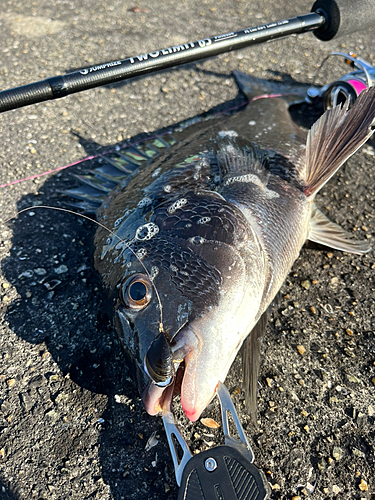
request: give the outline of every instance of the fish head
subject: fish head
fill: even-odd
[[[139,217],[135,216],[132,228],[128,227],[131,217],[122,224],[123,242],[110,241],[103,251],[99,270],[106,279],[111,290],[116,329],[123,346],[136,369],[136,377],[146,411],[153,416],[161,410],[167,386],[177,381],[181,394],[181,404],[190,421],[196,421],[214,396],[219,381],[223,381],[243,341],[257,321],[264,287],[264,263],[256,235],[249,230],[247,222],[240,212],[219,197],[193,194],[184,198],[184,207],[190,222],[186,223],[182,212],[177,215],[165,206],[155,211],[147,223],[139,226]],[[198,214],[201,206],[205,207],[205,215]],[[198,213],[195,220],[190,213]],[[207,215],[208,205],[212,211]],[[143,227],[148,224],[146,233]]]
[[[171,343],[175,333],[180,331],[188,321],[193,305],[189,298],[183,295],[172,279],[173,272],[160,266],[160,260],[154,258],[149,264],[148,259],[143,259],[142,265],[135,258],[122,277],[116,288],[118,292],[114,306],[114,321],[118,336],[126,354],[140,393],[146,393],[153,388],[161,388],[160,393],[174,381],[177,366],[172,356]],[[152,410],[150,403],[146,407],[151,414],[156,414],[160,408]]]

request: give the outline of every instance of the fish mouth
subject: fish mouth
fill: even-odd
[[[149,380],[148,384],[142,395],[142,401],[145,408],[148,414],[154,416],[161,412],[163,407],[165,397],[171,386],[173,386],[173,398],[180,393],[183,375],[184,368],[183,363],[181,363],[172,381],[168,386],[162,387],[157,385],[153,380]]]
[[[181,393],[185,372],[185,357],[197,347],[198,340],[192,329],[188,326],[184,326],[177,334],[172,342],[168,345],[170,353],[173,359],[172,362],[174,366],[174,375],[170,383],[157,383],[150,375],[146,358],[145,357],[144,370],[150,379],[142,395],[143,404],[147,412],[153,416],[162,411],[165,395],[169,390],[171,385],[173,385],[173,397]]]
[[[162,331],[149,348],[144,359],[143,370],[149,380],[145,390],[142,395],[142,400],[145,408],[148,413],[153,416],[162,411],[165,396],[166,392],[170,390],[170,386],[173,385],[173,391],[174,395],[179,393],[183,379],[184,367],[184,356],[194,348],[196,343],[194,334],[184,335],[182,343],[180,337],[181,332],[185,331],[187,327],[183,327],[177,334],[172,342],[168,341]],[[190,342],[186,341],[190,339]]]
[[[142,396],[142,402],[148,414],[154,416],[161,412],[163,408],[165,398],[173,385],[173,393],[172,398],[181,394],[181,405],[187,417],[190,421],[195,422],[200,416],[205,407],[198,408],[193,404],[191,399],[187,400],[184,396],[184,379],[186,374],[185,371],[185,362],[183,361],[178,368],[175,376],[171,384],[165,387],[160,387],[151,380],[149,382]],[[207,403],[212,399],[215,393],[215,389],[212,395]]]
[[[161,386],[150,380],[142,396],[142,401],[147,412],[151,415],[157,415],[162,409],[165,397],[170,388],[170,385],[174,384],[173,395],[181,394],[181,405],[188,419],[193,422],[197,420],[205,408],[214,396],[217,385],[219,381],[215,379],[215,375],[210,378],[201,373],[199,369],[199,365],[204,354],[202,347],[202,343],[191,327],[187,325],[178,333],[170,346],[175,368],[175,375],[171,383],[167,385]]]

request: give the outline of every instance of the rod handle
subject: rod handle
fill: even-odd
[[[375,31],[375,4],[374,0],[316,0],[312,8],[312,12],[318,12],[324,15],[326,22],[323,26],[313,31],[314,35],[319,39],[323,41],[328,41],[336,37],[340,37],[371,28]]]

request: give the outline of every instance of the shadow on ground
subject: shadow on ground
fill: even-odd
[[[26,360],[35,355],[34,372],[26,377],[24,367],[17,366],[15,378],[28,381],[16,397],[1,402],[3,411],[11,412],[22,444],[15,437],[14,445],[10,443],[13,427],[4,420],[4,428],[8,431],[0,438],[0,448],[7,449],[7,461],[13,460],[15,470],[19,462],[26,463],[31,471],[29,479],[24,481],[23,495],[28,491],[40,498],[53,498],[53,491],[59,490],[57,498],[63,494],[65,474],[71,481],[80,476],[88,498],[101,488],[94,487],[102,481],[108,486],[114,499],[131,498],[161,498],[167,493],[177,496],[173,470],[160,419],[149,417],[143,409],[135,387],[129,376],[122,352],[112,329],[111,320],[104,311],[100,287],[100,280],[93,270],[93,240],[95,224],[78,216],[40,207],[44,205],[69,208],[68,198],[60,193],[78,184],[70,174],[79,174],[95,167],[95,162],[90,161],[56,175],[42,185],[37,193],[24,196],[17,205],[18,211],[34,206],[10,222],[13,234],[11,251],[1,265],[5,279],[16,288],[17,296],[6,312],[5,320],[18,339],[26,342],[7,347],[6,355],[17,359],[24,348]],[[104,149],[95,142],[79,138],[87,155],[99,155]],[[240,94],[237,99],[213,109],[214,114],[245,103],[245,98]],[[145,452],[145,443],[154,432],[160,443],[155,450]],[[42,362],[50,357],[52,361],[47,370]],[[96,472],[89,466],[100,459]],[[80,464],[80,455],[85,455],[85,464]],[[4,486],[3,491],[12,491],[10,486]]]
[[[50,477],[68,475],[80,468],[80,483],[87,481],[86,490],[94,495],[101,480],[108,486],[114,499],[161,499],[168,493],[170,498],[178,496],[171,462],[160,418],[150,418],[143,409],[129,374],[119,345],[113,331],[110,318],[105,314],[100,289],[100,281],[93,271],[92,241],[95,230],[95,224],[77,216],[44,208],[34,208],[19,215],[11,224],[13,235],[11,253],[1,264],[5,278],[16,287],[18,296],[7,311],[5,319],[16,336],[26,342],[39,357],[39,363],[49,354],[58,367],[58,371],[38,369],[20,393],[19,425],[23,434],[28,434],[29,417],[34,422],[33,439],[17,459],[17,447],[10,448],[8,459],[29,461],[35,472],[36,481],[40,482],[39,498],[51,497],[48,475],[38,477],[40,467],[50,471]],[[66,171],[54,176],[42,185],[37,195],[25,195],[18,204],[18,211],[31,206],[51,205],[61,207],[66,205],[67,200],[60,192],[73,186],[75,182]],[[46,424],[50,433],[49,444],[36,457],[33,447],[44,432]],[[237,99],[213,109],[214,113],[245,104],[244,97],[240,94]],[[102,153],[100,145],[80,138],[88,155]],[[145,452],[146,441],[154,432],[160,444],[149,452]],[[93,162],[75,167],[69,173],[82,173],[94,167]],[[80,415],[80,424],[72,423],[70,415],[75,412]],[[18,497],[5,491],[3,499],[14,499]],[[99,465],[95,472],[91,466],[99,457]],[[295,113],[301,119],[307,116],[305,111]],[[80,466],[81,455],[85,456],[85,466]]]

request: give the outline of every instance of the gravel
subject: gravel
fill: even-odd
[[[5,500],[42,499],[137,499],[172,499],[178,496],[173,469],[160,417],[150,417],[144,411],[104,307],[92,263],[93,224],[76,216],[46,209],[40,205],[67,206],[62,191],[77,184],[71,173],[80,174],[93,166],[88,162],[48,175],[0,189],[1,222],[13,216],[12,222],[0,225],[0,343],[0,498]],[[375,489],[375,429],[374,252],[361,257],[306,245],[282,288],[281,302],[271,318],[263,344],[263,360],[259,382],[258,424],[252,423],[244,408],[239,358],[235,362],[226,382],[252,444],[258,466],[265,472],[272,488],[272,499],[306,498],[370,499]],[[311,83],[322,59],[333,51],[353,51],[365,59],[372,61],[373,34],[369,31],[327,43],[318,42],[311,34],[299,35],[153,75],[4,113],[1,117],[0,184],[49,171],[112,148],[125,139],[176,123],[237,98],[238,91],[230,72],[236,69],[267,79],[287,75],[300,82]],[[24,1],[16,0],[3,5],[0,15],[0,88],[6,89],[86,66],[122,58],[310,11],[310,2],[223,1],[159,2],[153,0],[139,4],[119,0],[36,2],[26,8]],[[318,205],[333,219],[362,238],[375,238],[374,210],[375,188],[373,141],[355,155],[318,195]],[[222,442],[221,429],[188,422],[175,402],[175,415],[192,449],[201,450]],[[332,61],[317,77],[321,83],[331,82],[349,69]],[[216,400],[207,409],[202,417],[221,422]],[[33,210],[15,216],[19,210],[32,206]]]

